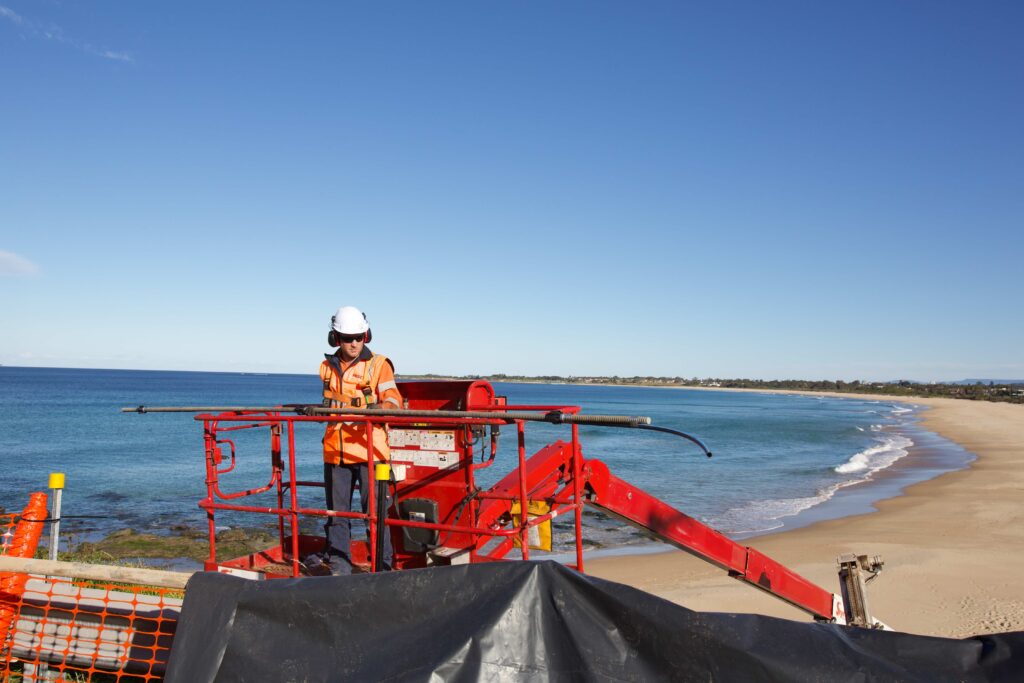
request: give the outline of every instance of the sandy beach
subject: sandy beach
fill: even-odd
[[[1024,559],[1024,406],[963,400],[913,398],[905,401],[929,407],[922,414],[922,426],[960,444],[978,457],[969,467],[906,488],[902,495],[877,503],[878,512],[816,523],[808,527],[747,539],[746,544],[768,554],[832,592],[839,592],[835,560],[843,552],[883,556],[886,570],[868,587],[872,614],[897,630],[929,635],[956,637],[1024,629],[1024,585],[1015,562]],[[724,572],[679,550],[651,555],[592,558],[586,567],[589,574],[629,584],[695,610],[756,613],[799,620],[810,619],[802,612],[729,577]],[[865,395],[861,397],[893,401],[893,397]]]

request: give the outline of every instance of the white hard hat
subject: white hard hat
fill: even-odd
[[[365,315],[357,308],[350,306],[345,306],[338,309],[331,319],[331,329],[341,334],[348,335],[362,334],[369,330],[369,325]]]

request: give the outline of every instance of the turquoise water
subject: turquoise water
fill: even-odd
[[[917,412],[900,404],[854,399],[630,387],[496,383],[495,388],[512,403],[581,405],[586,413],[648,415],[656,425],[683,430],[701,438],[716,455],[709,461],[696,447],[676,437],[634,430],[582,427],[580,431],[585,457],[605,460],[613,472],[684,511],[732,535],[742,537],[799,524],[808,519],[864,512],[873,500],[895,493],[883,483],[899,480],[901,486],[966,464],[971,457],[959,447],[916,426]],[[195,504],[205,493],[201,424],[184,414],[121,414],[122,405],[262,405],[319,401],[320,382],[317,376],[26,368],[0,367],[0,506],[19,511],[31,490],[44,490],[50,471],[65,471],[67,479],[63,510],[74,534],[94,535],[125,526],[158,531],[178,523],[201,525],[205,517]],[[264,484],[269,471],[266,439],[238,435],[239,462],[233,483],[238,489]],[[640,534],[612,520],[595,517],[587,538],[600,546],[627,546],[647,542]],[[301,479],[320,478],[319,427],[297,430]],[[569,439],[568,427],[538,424],[527,429],[529,453],[555,438]],[[514,430],[506,427],[496,466],[486,471],[494,478],[513,468],[516,459]],[[904,457],[924,444],[933,456],[926,467],[908,469]],[[304,502],[320,508],[319,491],[304,491]]]

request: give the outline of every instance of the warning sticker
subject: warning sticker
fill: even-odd
[[[431,467],[441,469],[457,467],[459,463],[459,453],[448,451],[422,450],[392,450],[392,461],[407,463],[422,467]]]
[[[442,451],[455,451],[455,431],[445,430],[391,429],[389,435],[389,443],[392,448],[400,448],[417,447],[421,449],[426,449]]]

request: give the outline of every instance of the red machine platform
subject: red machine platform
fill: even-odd
[[[205,427],[207,497],[199,503],[207,511],[210,540],[209,570],[268,576],[303,576],[302,558],[323,550],[324,538],[299,533],[301,518],[334,516],[364,521],[368,539],[352,541],[351,556],[355,565],[368,571],[376,565],[377,533],[391,534],[395,569],[530,558],[531,548],[548,548],[552,519],[570,514],[574,531],[574,569],[584,571],[583,508],[590,505],[623,520],[664,541],[715,564],[737,578],[804,610],[816,619],[846,623],[843,600],[754,549],[733,540],[615,476],[604,462],[584,457],[577,425],[587,421],[574,406],[508,405],[486,381],[419,381],[398,383],[406,403],[404,411],[304,410],[288,406],[203,412],[196,417]],[[368,514],[299,506],[299,487],[323,487],[322,482],[299,481],[296,476],[297,457],[318,462],[321,453],[296,453],[296,428],[321,428],[330,421],[363,424],[370,443],[374,429],[387,429],[390,442],[393,503],[383,518],[376,513],[375,484],[361,494],[369,496]],[[228,511],[264,513],[278,518],[279,544],[264,551],[240,558],[217,557],[215,516]],[[224,494],[219,483],[235,466],[234,445],[225,434],[242,429],[269,430],[271,477],[265,487]],[[478,472],[496,464],[502,426],[514,428],[516,443],[511,471],[492,486],[478,486]],[[524,434],[530,420],[566,424],[567,439],[554,441],[527,455]],[[276,506],[244,504],[245,498],[276,491]],[[230,444],[230,463],[225,464],[224,444]]]

